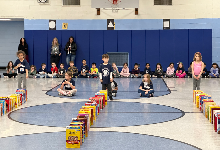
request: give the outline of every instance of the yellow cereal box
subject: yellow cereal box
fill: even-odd
[[[196,103],[196,94],[201,93],[203,93],[203,91],[199,90],[193,90],[193,102]]]
[[[106,94],[105,95],[105,107],[107,104],[107,99],[108,93],[107,95],[107,90],[101,90],[98,92]]]
[[[84,143],[85,137],[85,122],[81,121],[73,120],[72,121],[69,126],[81,125],[82,127],[82,132],[81,136],[82,140],[82,143]]]
[[[77,125],[75,126],[67,126],[66,129],[66,148],[80,148],[80,145],[82,145],[82,138],[81,140],[82,134],[81,136],[82,132],[82,126]]]
[[[213,106],[209,106],[209,109],[208,118],[211,124],[212,122],[212,118],[213,114],[212,116],[213,110],[220,110],[220,106],[219,105],[215,105]]]
[[[82,108],[89,108],[93,109],[93,120],[96,121],[96,116],[97,118],[96,113],[96,106],[82,106]]]
[[[90,124],[93,125],[93,110],[91,108],[85,109],[86,108],[81,108],[80,111],[88,112],[90,115]]]
[[[214,102],[207,102],[205,105],[205,117],[208,118],[209,106],[212,105],[213,106],[217,104]]]

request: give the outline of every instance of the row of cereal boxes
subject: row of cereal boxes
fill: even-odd
[[[88,102],[81,108],[80,109],[76,118],[72,118],[72,121],[69,126],[66,127],[66,148],[80,148],[80,147],[85,141],[86,137],[88,137],[89,129],[90,131],[90,126],[94,124],[95,123],[98,116],[102,109],[104,109],[107,105],[107,90],[100,90],[99,92],[95,94],[95,97],[90,97]]]
[[[200,109],[200,110],[209,121],[212,125],[213,124],[215,132],[218,132],[216,133],[220,134],[220,106],[215,103],[211,96],[212,95],[209,95],[200,90],[194,90],[193,93],[193,101],[196,105],[196,107]]]
[[[9,96],[5,97],[0,97],[0,108],[1,116],[5,115],[5,114],[10,112],[14,110],[16,108],[17,108],[23,104],[27,101],[27,90],[25,89],[17,89],[15,93]]]

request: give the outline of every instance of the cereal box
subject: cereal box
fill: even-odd
[[[24,104],[27,100],[27,90],[25,89],[17,89],[16,92],[21,92],[25,94],[23,94],[24,100]]]
[[[6,104],[6,112],[8,112],[12,111],[12,99],[8,97],[0,97],[0,100],[5,100]]]
[[[93,113],[93,120],[96,121],[96,106],[82,106],[82,108],[87,108],[87,109],[91,108]]]
[[[88,114],[78,114],[77,119],[81,119],[80,118],[88,120],[87,121],[87,131],[89,131],[90,127],[90,119]]]
[[[208,118],[210,122],[211,124],[212,122],[212,114],[214,109],[219,109],[220,111],[220,106],[219,105],[215,105],[213,106],[209,106]]]
[[[82,133],[82,126],[67,126],[66,129],[66,148],[80,148],[80,146],[82,143],[81,135]]]
[[[206,95],[204,96],[200,95],[199,106],[200,112],[202,108],[201,108],[203,101],[203,99],[211,99],[211,96]]]
[[[87,117],[89,126],[88,125],[90,131],[91,121],[90,122],[91,119],[89,113],[83,112],[82,112],[77,115],[80,117]]]
[[[219,114],[220,116],[220,111],[218,110],[214,110],[214,116],[213,114],[214,120],[213,118],[214,129],[216,133],[217,131],[217,126],[218,122],[217,124],[218,118],[217,120],[218,116]]]
[[[73,119],[77,120],[85,122],[85,137],[88,137],[88,133],[89,129],[88,124],[89,126],[88,121],[86,118],[82,118],[81,116],[81,118],[78,116],[77,115],[77,119],[73,118],[72,120],[75,120]]]
[[[0,104],[2,104],[2,115],[5,115],[6,113],[6,104],[5,100],[0,100]]]
[[[95,97],[100,97],[102,102],[102,106],[101,109],[104,109],[105,105],[105,97],[104,93],[96,93]]]
[[[205,117],[208,118],[209,108],[211,106],[213,106],[217,104],[214,102],[208,102],[207,104],[206,102],[205,109]]]
[[[81,125],[82,127],[82,133],[81,135],[82,141],[83,144],[85,140],[85,122],[81,121],[79,121],[73,120],[70,124],[69,126]]]
[[[3,105],[4,104],[0,103],[0,111],[1,117],[3,114]]]
[[[99,108],[96,102],[92,102],[94,103],[85,103],[85,106],[95,106],[96,108],[96,112],[95,110],[96,114],[96,118],[98,115],[98,110]]]
[[[203,99],[201,105],[201,112],[203,112],[203,103],[206,102],[214,102],[214,100],[210,99]]]
[[[204,100],[203,105],[203,113],[205,117],[206,113],[206,105],[212,105],[210,104],[215,105],[217,104],[214,102],[205,102]]]
[[[93,110],[91,109],[83,109],[81,108],[79,112],[80,114],[80,112],[84,112],[89,113],[90,117],[90,124],[93,125]]]
[[[199,108],[199,105],[200,95],[205,96],[205,93],[197,93],[196,95],[196,99],[195,103],[197,108]]]
[[[199,90],[193,90],[193,102],[196,103],[196,94],[199,93],[203,93],[203,91]]]
[[[19,99],[18,95],[14,94],[13,93],[10,97],[12,100],[12,105],[15,109],[16,108],[18,107]]]
[[[211,123],[214,124],[214,116],[216,112],[220,112],[220,108],[212,108],[211,111]]]

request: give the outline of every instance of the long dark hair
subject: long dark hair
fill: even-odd
[[[220,68],[219,67],[217,63],[213,63],[212,66],[213,68],[213,65],[216,65],[216,68]]]
[[[184,66],[182,62],[179,62],[177,69],[178,71],[180,69],[179,65],[182,64],[182,69],[184,69]]]
[[[12,63],[12,68],[14,68],[13,62],[11,61],[9,61],[7,67],[6,67],[8,71],[10,68],[9,64]]]
[[[21,38],[20,41],[20,45],[22,45],[22,39],[24,39],[24,45],[26,45],[26,41],[25,38]]]
[[[70,45],[70,40],[72,37],[73,41],[72,43],[76,43],[74,41],[74,39],[71,35],[69,38],[69,42],[68,40],[67,44]]]
[[[157,65],[160,65],[160,69],[162,69],[162,65],[159,63],[156,64],[156,68],[157,70]]]

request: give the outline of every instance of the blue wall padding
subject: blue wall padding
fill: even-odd
[[[38,70],[41,66],[41,63],[47,63],[48,53],[48,32],[42,31],[44,30],[35,30],[34,33],[34,64]],[[47,66],[48,69],[52,67]]]
[[[78,56],[80,57],[76,57],[76,62],[78,69],[79,69],[82,64],[82,60],[84,59],[88,62],[87,63],[89,66],[90,68],[90,55],[89,57],[90,51],[90,47],[89,42],[90,44],[89,38],[90,40],[89,33],[91,33],[87,30],[77,30],[76,33],[77,49],[77,56]]]
[[[145,64],[144,66],[145,62],[146,49],[145,46],[146,46],[145,41],[145,30],[133,30],[132,33],[132,54],[131,63],[132,67],[130,69],[131,71],[135,63],[137,63],[141,64],[140,67],[141,70],[144,70]]]
[[[117,52],[117,44],[118,40],[117,35],[118,32],[114,30],[105,30],[104,33],[104,53],[111,52]]]
[[[147,63],[151,63],[150,64],[151,70],[155,70],[156,66],[157,63],[160,62],[160,31],[158,30],[146,30],[146,48],[145,61],[146,63],[145,64],[142,65],[145,65]]]
[[[103,44],[104,31],[100,30],[91,30],[90,33],[90,66],[94,61],[97,65],[97,68],[102,62],[102,55],[104,52],[104,42]]]
[[[74,36],[78,48],[75,63],[78,68],[80,68],[82,64],[82,59],[86,59],[90,68],[92,63],[93,62],[97,63],[97,67],[103,62],[101,57],[103,53],[112,52],[129,52],[129,67],[131,71],[135,63],[139,63],[141,71],[143,71],[146,63],[150,63],[153,71],[155,70],[156,63],[160,62],[162,65],[165,72],[170,62],[174,62],[176,69],[177,67],[177,62],[181,61],[184,64],[186,71],[193,58],[195,52],[200,51],[203,56],[203,60],[207,65],[207,69],[210,69],[212,61],[212,29],[184,29],[182,30],[113,30],[109,31],[103,30],[59,30],[55,31],[45,30],[25,30],[25,37],[29,47],[29,53],[30,65],[35,64],[38,70],[43,62],[47,64],[48,71],[51,67],[50,62],[50,56],[49,52],[53,38],[57,37],[61,46],[62,51],[61,62],[65,64],[65,68],[67,68],[66,59],[66,55],[64,51],[64,48],[70,36]]]
[[[201,52],[202,56],[202,60],[207,64],[207,69],[209,70],[211,68],[212,60],[212,38],[211,40],[212,34],[212,30],[208,29],[198,30],[200,29],[192,29],[190,30],[189,31],[189,63],[192,61],[194,56],[195,52]]]
[[[27,43],[28,43],[28,51],[29,55],[28,53],[29,61],[29,63],[32,64],[34,64],[33,60],[34,62],[34,36],[33,32],[35,31],[29,30],[25,30],[24,35],[25,38]]]
[[[132,57],[131,44],[132,43],[131,40],[131,31],[127,30],[122,30],[118,31],[118,52],[128,52],[129,54],[129,61],[130,59],[129,67],[130,69],[134,66],[133,65],[131,62]]]

